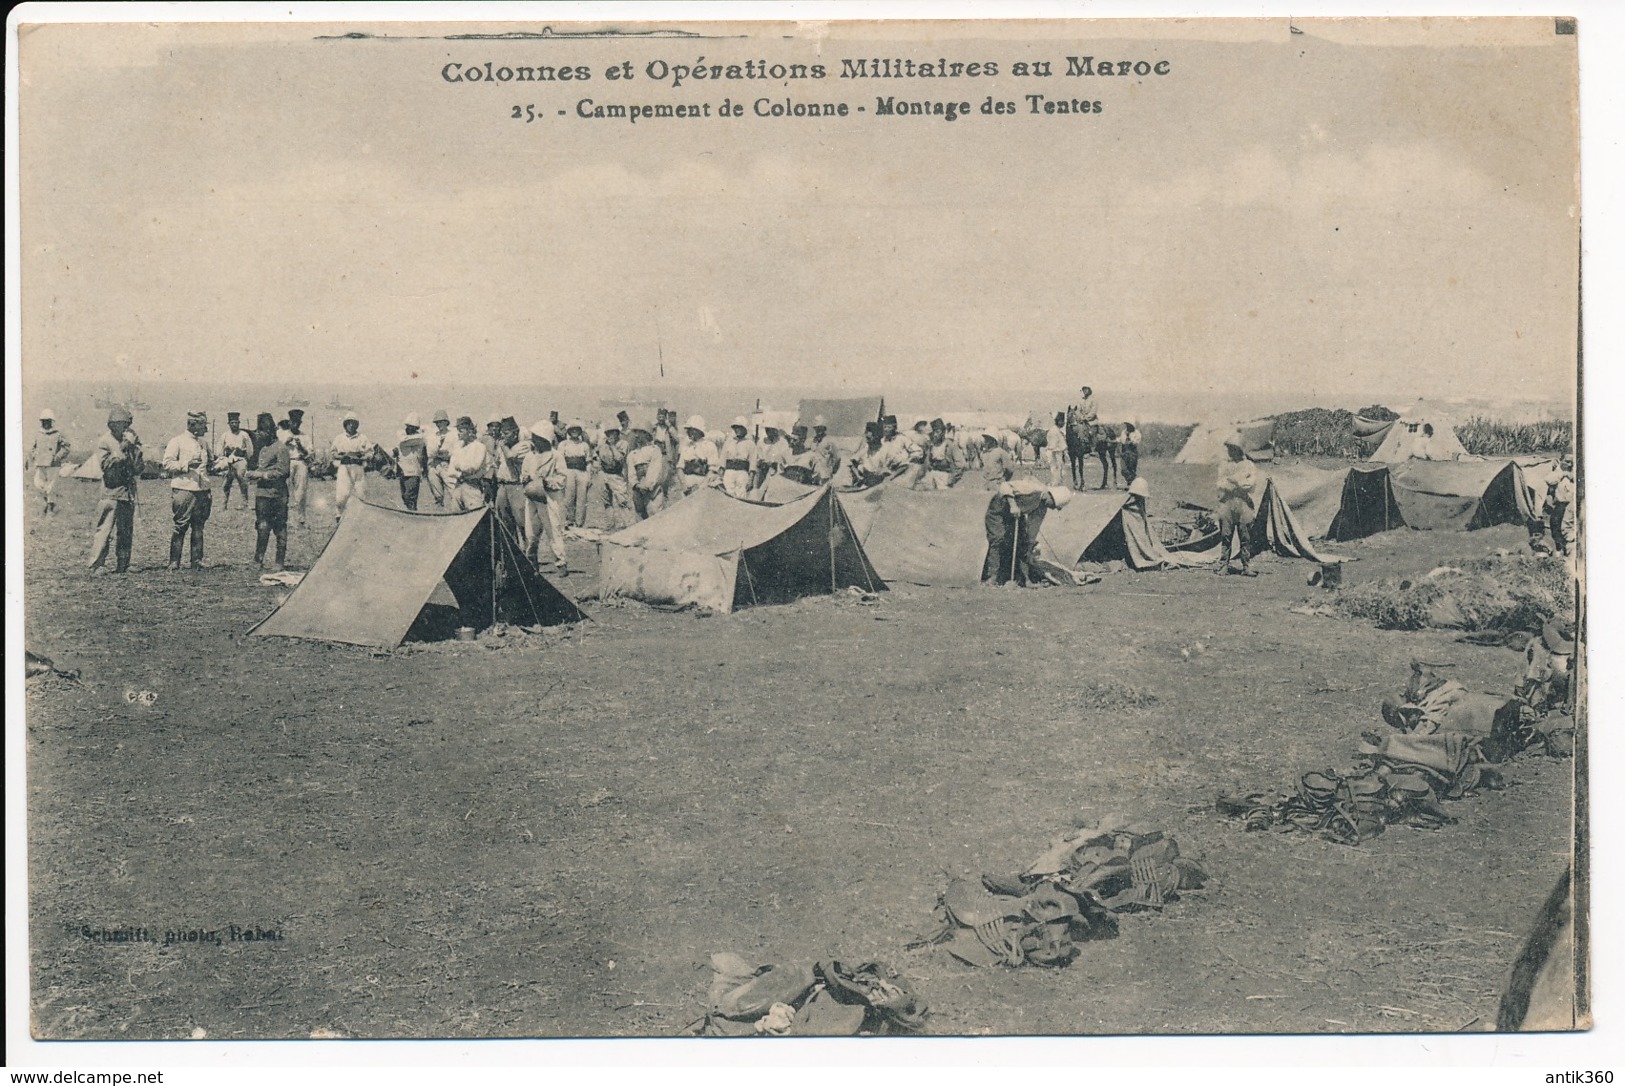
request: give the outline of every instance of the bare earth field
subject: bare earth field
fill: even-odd
[[[571,629],[387,651],[243,636],[285,591],[257,585],[250,511],[215,507],[205,572],[167,573],[168,490],[145,483],[131,574],[90,580],[82,568],[96,486],[63,480],[59,517],[28,511],[27,644],[84,677],[32,681],[27,700],[33,1031],[41,1038],[671,1036],[702,1014],[712,951],[732,950],[758,961],[885,959],[902,970],[931,1006],[930,1034],[1453,1031],[1491,1028],[1506,969],[1569,853],[1572,763],[1526,754],[1505,767],[1509,788],[1448,805],[1461,822],[1432,833],[1398,826],[1356,850],[1299,834],[1247,833],[1212,810],[1220,790],[1290,787],[1306,769],[1348,765],[1383,696],[1400,692],[1412,656],[1450,662],[1469,688],[1508,691],[1519,675],[1513,652],[1287,612],[1309,597],[1307,563],[1263,560],[1256,581],[1189,572],[1111,575],[1085,590],[954,590],[899,587],[871,606],[840,596],[716,617],[588,602],[594,620]],[[1021,869],[1072,822],[1116,811],[1161,824],[1215,879],[1159,913],[1124,916],[1117,940],[1091,943],[1069,969],[971,970],[936,948],[908,952],[950,875]],[[1524,544],[1520,528],[1469,533],[1396,532],[1332,549],[1354,557],[1349,583]],[[572,542],[572,594],[593,588],[594,547]],[[309,566],[331,526],[295,531],[291,565]],[[88,933],[143,927],[158,943],[103,944]],[[223,944],[160,941],[188,929],[222,933]],[[231,942],[229,924],[282,937]]]

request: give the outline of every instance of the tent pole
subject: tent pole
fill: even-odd
[[[1011,567],[1010,577],[1013,581],[1016,577],[1017,557],[1019,550],[1019,542],[1021,517],[1018,513],[1014,519],[1011,540]]]
[[[837,593],[836,551],[835,534],[835,500],[832,492],[826,490],[825,500],[829,503],[829,521],[828,544],[830,563],[831,594]]]

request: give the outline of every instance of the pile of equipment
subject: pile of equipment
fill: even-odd
[[[1081,943],[1117,935],[1116,913],[1161,909],[1183,891],[1200,890],[1208,877],[1196,862],[1181,855],[1175,839],[1148,825],[1109,818],[1059,837],[1034,863],[1017,876],[983,875],[980,885],[955,878],[942,893],[935,913],[941,925],[934,933],[911,944],[910,948],[942,943],[956,959],[973,966],[1065,966],[1077,958]]]

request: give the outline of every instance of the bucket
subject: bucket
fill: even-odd
[[[456,640],[464,642],[473,642],[476,637],[476,632],[475,628],[465,626],[456,628],[455,635]]]
[[[1312,586],[1319,586],[1329,589],[1335,589],[1341,586],[1342,580],[1342,563],[1326,563],[1319,566],[1308,582]]]

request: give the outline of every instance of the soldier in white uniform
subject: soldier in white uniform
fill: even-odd
[[[654,424],[644,420],[632,422],[631,448],[626,461],[626,476],[632,496],[633,507],[639,519],[646,519],[665,508],[667,470],[664,451],[653,435]]]
[[[542,420],[532,425],[528,433],[529,447],[520,461],[520,477],[527,503],[525,514],[524,541],[526,553],[536,562],[540,563],[540,545],[543,535],[547,537],[559,574],[568,575],[568,567],[561,504],[565,486],[564,468],[553,442],[554,429],[550,421]]]
[[[707,436],[705,418],[696,415],[688,418],[684,431],[684,439],[679,447],[677,457],[683,495],[691,494],[700,487],[716,482],[720,472],[720,458],[717,445]]]
[[[586,527],[588,508],[587,498],[590,478],[590,466],[593,450],[585,438],[585,425],[580,419],[571,419],[566,427],[566,438],[556,447],[564,463],[566,484],[563,499],[567,527]]]
[[[603,431],[602,438],[596,445],[594,460],[603,489],[603,506],[612,529],[624,528],[633,518],[630,500],[630,490],[625,477],[625,461],[630,450],[618,419],[610,422]]]
[[[350,411],[343,416],[342,431],[333,439],[332,452],[337,472],[335,499],[335,519],[340,520],[351,496],[365,500],[365,472],[367,463],[373,453],[376,444],[359,432],[360,421],[356,412]]]
[[[427,466],[424,478],[431,497],[437,505],[444,505],[447,486],[446,473],[452,451],[457,440],[451,429],[451,420],[446,409],[438,409],[432,419],[436,431],[426,436],[425,447]]]
[[[458,420],[456,433],[457,443],[451,454],[446,473],[448,487],[446,504],[456,511],[466,511],[483,508],[486,504],[484,483],[489,474],[489,453],[471,417],[462,415]]]
[[[228,432],[220,437],[220,449],[216,461],[217,466],[223,470],[224,478],[222,507],[229,510],[231,493],[235,482],[240,490],[242,508],[248,508],[248,461],[254,450],[250,434],[241,428],[241,412],[232,411],[227,413]]]
[[[290,409],[286,423],[278,428],[277,439],[286,447],[290,461],[289,490],[289,505],[296,517],[298,526],[305,527],[308,496],[310,461],[313,451],[309,437],[303,430],[304,412],[300,409]]]
[[[721,446],[720,453],[722,461],[721,482],[723,490],[731,496],[744,499],[750,491],[757,465],[757,444],[748,436],[749,424],[744,416],[735,417],[731,426],[732,434]]]
[[[54,425],[54,412],[48,408],[40,413],[41,430],[37,435],[28,457],[27,468],[33,472],[33,486],[41,495],[44,503],[43,514],[49,514],[55,512],[54,490],[62,468],[72,449],[71,443]]]
[[[181,567],[182,546],[190,532],[189,565],[194,571],[203,567],[204,545],[204,527],[212,509],[212,494],[208,477],[213,458],[203,439],[209,426],[204,412],[190,412],[187,419],[186,431],[169,441],[163,453],[163,470],[170,480],[172,496],[173,529],[170,543],[168,569],[178,571]]]

